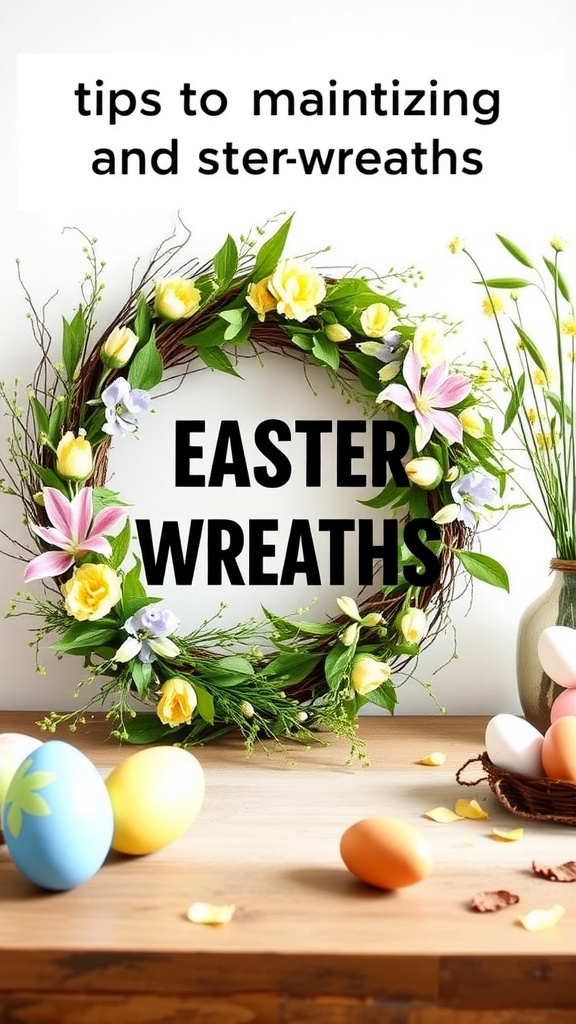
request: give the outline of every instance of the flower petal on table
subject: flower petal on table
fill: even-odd
[[[476,800],[469,801],[465,799],[458,799],[455,804],[455,811],[459,817],[477,820],[484,820],[489,817],[488,813],[482,809]]]
[[[435,751],[423,756],[418,762],[420,764],[430,766],[440,766],[445,763],[447,756],[445,753],[439,751]]]
[[[231,921],[235,911],[235,905],[231,904],[225,905],[216,905],[200,902],[195,902],[187,910],[186,916],[192,923],[213,925],[226,924]]]
[[[444,823],[449,823],[457,820],[461,820],[462,816],[446,807],[437,807],[424,813],[424,816],[437,822]]]
[[[513,842],[521,840],[524,834],[524,830],[522,827],[506,831],[501,829],[493,828],[492,833],[492,838],[500,841],[509,842]]]
[[[493,891],[484,891],[476,893],[472,898],[470,902],[471,909],[482,913],[499,911],[509,906],[517,904],[520,898],[517,894],[512,893],[507,890],[497,890]]]
[[[529,912],[525,915],[521,915],[518,920],[526,930],[533,931],[540,931],[549,929],[555,926],[565,913],[565,908],[559,904],[555,904],[547,909],[535,909]]]

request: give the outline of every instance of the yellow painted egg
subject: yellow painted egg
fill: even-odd
[[[380,889],[396,889],[408,886],[420,881],[430,874],[433,866],[432,851],[426,838],[412,825],[399,819],[382,817],[374,817],[359,821],[346,830],[341,839],[340,850],[342,858],[347,868],[362,881]]]
[[[204,772],[196,757],[184,748],[159,746],[143,749],[129,756],[112,770],[105,781],[112,805],[114,820],[113,849],[124,854],[139,855],[151,853],[167,845],[185,833],[195,820],[202,806],[205,790]]]

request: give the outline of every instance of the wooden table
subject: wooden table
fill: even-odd
[[[230,739],[196,751],[206,773],[207,796],[199,818],[186,835],[158,853],[137,859],[112,854],[98,874],[77,889],[62,893],[43,893],[17,872],[4,847],[0,848],[0,1020],[5,1024],[68,1024],[197,1022],[201,1024],[453,1024],[572,1024],[576,1018],[576,886],[540,880],[530,869],[533,858],[553,864],[576,858],[576,835],[573,829],[525,822],[506,813],[485,784],[466,791],[455,782],[455,769],[483,749],[483,718],[363,718],[360,732],[367,742],[372,767],[346,766],[348,744],[340,740],[310,751],[257,752],[247,760],[240,742]],[[431,841],[436,865],[430,878],[404,891],[380,892],[360,884],[344,869],[339,856],[339,836],[352,822],[371,815],[397,816],[416,824]],[[81,733],[59,736],[82,748],[105,773],[133,750],[105,741],[109,727],[98,717]],[[438,824],[421,815],[436,805],[452,806],[462,796],[479,799],[491,820]],[[191,925],[184,914],[191,902],[234,903],[238,909],[230,925]],[[474,914],[467,905],[475,891],[504,888],[520,894],[520,904],[495,914]],[[518,913],[558,903],[567,907],[563,920],[548,932],[528,932],[517,923]],[[1,731],[36,732],[32,712],[0,715]],[[524,825],[524,838],[515,844],[492,839],[492,827],[511,828]],[[444,767],[424,767],[416,763],[423,754],[440,748],[448,754]]]

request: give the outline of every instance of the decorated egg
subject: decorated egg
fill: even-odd
[[[576,629],[560,625],[553,625],[545,628],[539,637],[537,651],[540,663],[545,673],[561,687],[576,687]]]
[[[205,789],[204,772],[197,758],[187,750],[177,747],[159,746],[146,748],[129,756],[112,770],[106,780],[114,815],[114,831],[112,846],[116,851],[134,855],[151,853],[165,846],[183,834],[193,823],[202,806]]]
[[[490,759],[495,766],[524,775],[537,777],[543,775],[541,750],[542,752],[543,736],[536,728],[522,718],[510,714],[502,713],[495,716],[488,722],[485,733],[485,748]]]
[[[78,749],[64,741],[47,741],[29,754],[16,771],[9,785],[4,805],[2,822],[6,843],[15,865],[25,876],[38,885],[51,890],[71,889],[90,878],[100,868],[110,848],[113,830],[113,820],[111,804],[103,779],[94,764]]]
[[[547,777],[569,781],[576,783],[576,716],[562,716],[550,725],[545,735],[542,750],[542,760],[544,771]]]
[[[554,701],[550,709],[550,719],[552,723],[558,718],[566,716],[576,716],[576,688],[567,688],[562,690],[558,696]]]
[[[0,737],[0,821],[5,796],[10,782],[16,770],[29,753],[30,753],[42,744],[40,740],[24,734],[14,733],[2,733]],[[2,832],[0,828],[0,841],[2,841]]]
[[[348,828],[342,836],[340,844],[341,857],[349,871],[362,881],[380,889],[396,889],[408,886],[420,881],[430,874],[433,866],[432,851],[426,838],[412,825],[399,819],[382,817],[374,817],[361,820]]]

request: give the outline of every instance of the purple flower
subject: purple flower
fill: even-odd
[[[140,609],[124,623],[124,630],[130,635],[117,651],[114,660],[118,662],[127,662],[137,655],[140,661],[148,663],[154,661],[157,655],[169,658],[175,657],[179,652],[177,645],[169,639],[169,635],[174,633],[180,621],[172,612],[166,609],[160,609],[153,603]]]
[[[398,358],[400,348],[403,343],[402,336],[397,332],[392,331],[388,334],[380,341],[371,341],[358,343],[356,346],[360,351],[367,355],[373,356],[385,364],[387,364]]]
[[[494,504],[498,497],[497,483],[495,479],[478,471],[474,470],[452,484],[451,491],[453,497],[460,510],[456,518],[460,520],[468,527],[473,527],[480,516],[484,506]]]
[[[151,400],[149,393],[142,389],[131,389],[127,380],[123,377],[119,377],[103,391],[101,396],[106,409],[106,422],[102,429],[106,434],[123,436],[136,431],[138,424],[138,416],[150,410]]]
[[[42,492],[47,516],[51,524],[48,528],[31,524],[31,530],[46,543],[60,550],[46,552],[33,559],[26,568],[23,579],[26,583],[49,576],[57,576],[67,571],[78,558],[92,551],[106,557],[111,554],[111,546],[105,535],[115,531],[126,516],[125,509],[115,506],[106,507],[93,518],[92,488],[84,486],[71,501],[55,488],[45,487]]]
[[[471,390],[471,381],[463,375],[456,373],[450,374],[448,364],[441,362],[430,369],[426,376],[422,379],[422,363],[411,345],[403,362],[403,373],[406,384],[389,384],[376,398],[376,403],[391,402],[405,411],[413,412],[417,423],[415,438],[417,451],[421,451],[427,443],[435,429],[450,442],[462,442],[463,426],[455,415],[445,410],[461,401]]]

